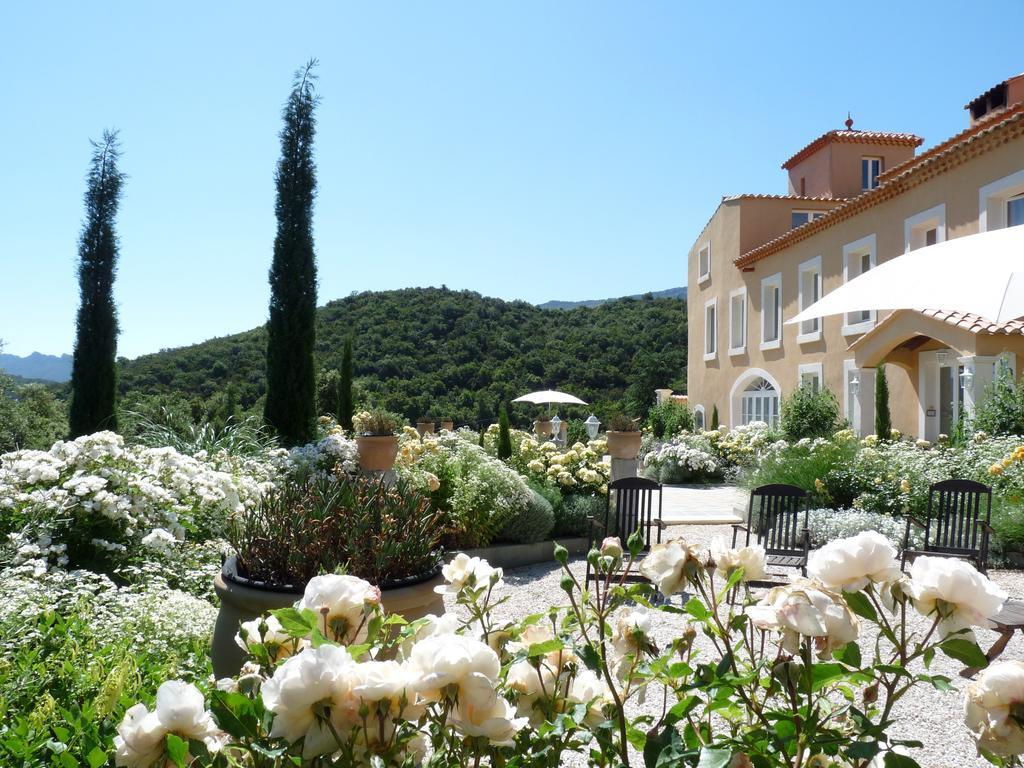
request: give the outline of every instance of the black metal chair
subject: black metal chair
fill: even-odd
[[[810,546],[808,526],[807,491],[789,484],[769,484],[752,489],[748,506],[747,524],[733,524],[732,548],[736,548],[740,530],[745,532],[743,546],[750,546],[752,538],[765,549],[767,567],[797,568],[805,576]],[[779,583],[764,579],[763,585]],[[757,585],[763,582],[750,582]]]
[[[927,518],[923,521],[908,514],[901,563],[901,567],[905,569],[907,563],[922,555],[960,558],[972,562],[980,572],[986,573],[989,544],[992,492],[990,487],[975,481],[963,479],[952,479],[939,482],[930,486]],[[924,544],[919,550],[911,546],[911,525],[915,525],[924,530]]]
[[[661,532],[666,526],[662,519],[662,485],[655,481],[640,477],[629,477],[610,482],[604,523],[590,517],[590,548],[599,547],[602,539],[607,536],[619,536],[625,551],[628,539],[634,532],[640,531],[643,537],[643,552],[649,551],[652,544],[652,528],[657,529],[656,543],[661,543]],[[630,573],[626,580],[636,582],[647,581],[635,571]],[[586,576],[587,582],[598,576],[592,572],[588,561]],[[612,502],[613,494],[615,501],[613,517]]]

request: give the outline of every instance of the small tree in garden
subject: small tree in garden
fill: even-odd
[[[509,419],[507,411],[507,407],[503,404],[501,407],[499,419],[499,433],[497,447],[497,453],[499,459],[506,460],[512,456],[512,446],[511,441]]]
[[[69,423],[71,438],[103,430],[116,430],[116,349],[118,326],[113,294],[118,248],[115,221],[125,175],[118,170],[119,144],[116,131],[105,131],[101,142],[93,142],[93,152],[85,196],[86,216],[79,239],[79,259],[78,270],[80,297],[71,381],[72,389]]]
[[[349,432],[352,428],[352,420],[354,409],[352,389],[353,379],[353,338],[350,333],[346,338],[342,357],[340,386],[338,395],[337,418],[340,425]]]
[[[281,154],[276,173],[277,195],[276,201],[277,231],[270,274],[271,296],[269,311],[267,353],[267,393],[264,412],[265,419],[287,445],[303,444],[313,439],[316,413],[314,351],[317,289],[312,217],[316,185],[313,146],[315,131],[315,108],[318,102],[314,87],[315,59],[297,72],[293,88],[284,110],[284,126],[281,132]]]
[[[341,382],[341,374],[336,368],[327,370],[321,370],[317,380],[317,414],[322,415],[332,415],[340,421],[339,414],[339,406]]]
[[[804,384],[783,401],[781,409],[781,430],[787,440],[794,441],[804,438],[825,437],[830,435],[836,430],[839,419],[839,404],[832,391],[824,388],[816,391],[808,384]]]
[[[1008,365],[1000,364],[996,376],[986,388],[975,409],[972,427],[976,430],[982,430],[991,434],[1024,434],[1024,387],[1015,385],[1013,375]]]
[[[892,427],[889,405],[889,392],[884,361],[876,365],[875,380],[875,433],[880,440],[886,440],[890,439]]]
[[[710,430],[719,430],[719,416],[717,406],[717,404],[713,405],[710,426]]]

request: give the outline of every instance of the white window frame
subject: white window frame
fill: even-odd
[[[804,376],[809,374],[817,377],[818,387],[817,391],[824,390],[823,366],[823,362],[799,364],[798,369],[797,383],[798,387],[803,386],[803,382]]]
[[[1007,227],[1007,204],[1010,199],[1024,193],[1024,168],[1014,173],[985,185],[979,189],[979,231],[988,231]]]
[[[778,272],[761,280],[761,334],[760,351],[779,349],[781,345],[783,330],[783,308],[784,304],[782,294],[782,273]],[[778,336],[772,340],[766,339],[767,317],[765,303],[765,290],[770,287],[778,289],[778,298],[777,305],[774,309],[778,317]]]
[[[718,324],[717,301],[717,297],[709,300],[704,303],[704,334],[703,361],[709,361],[717,358],[718,339],[717,330]],[[708,308],[714,309],[714,324],[709,328],[708,321]],[[712,336],[709,340],[709,329],[712,332]],[[709,345],[713,350],[708,352]]]
[[[808,272],[816,272],[817,276],[819,299],[824,295],[823,286],[822,263],[822,257],[819,255],[800,264],[798,270],[798,299],[799,311],[803,311],[816,300],[812,296],[805,296],[804,274]],[[797,343],[808,343],[820,341],[822,334],[823,318],[815,318],[811,320],[802,322],[798,329]],[[808,323],[814,323],[814,330],[804,330]]]
[[[877,267],[876,248],[876,234],[872,234],[843,246],[844,284],[863,273],[859,269],[856,274],[851,275],[851,259],[862,259],[865,254],[869,256],[869,270]],[[844,324],[841,333],[845,336],[864,334],[875,326],[877,314],[875,310],[868,310],[868,320],[850,323],[850,312],[843,315]]]
[[[862,192],[869,191],[878,187],[878,178],[885,172],[884,159],[882,156],[862,156],[861,178],[862,184]],[[878,172],[874,178],[875,184],[872,186],[864,186],[864,163],[870,161],[877,161],[878,165]],[[871,184],[870,171],[869,176],[868,183]]]
[[[944,242],[946,238],[946,213],[945,204],[942,203],[905,219],[904,229],[905,249],[906,253],[926,245],[925,238],[927,231],[931,229],[936,229],[936,243]]]
[[[700,404],[696,404],[693,409],[694,423],[695,430],[698,428],[698,414],[700,424],[699,428],[702,432],[707,429],[706,414],[704,406]]]
[[[697,252],[698,264],[698,284],[703,284],[710,280],[711,274],[711,244],[710,241],[698,248]],[[707,253],[706,264],[706,268],[703,272],[702,255]]]
[[[749,306],[746,287],[742,287],[729,292],[729,355],[741,355],[746,353],[747,341],[748,317],[748,310]],[[741,341],[742,343],[738,346],[733,346],[734,331],[737,325],[737,319],[734,312],[734,300],[738,297],[742,297],[742,318],[740,329],[742,334]]]

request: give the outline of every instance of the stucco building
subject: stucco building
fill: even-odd
[[[983,318],[947,311],[856,312],[793,325],[783,323],[826,293],[880,263],[918,247],[995,228],[1024,224],[1024,74],[998,84],[967,104],[969,126],[964,131],[918,154],[924,139],[912,134],[858,130],[849,119],[845,129],[828,131],[788,159],[781,167],[788,172],[788,194],[724,197],[688,254],[688,396],[699,420],[708,421],[716,405],[721,424],[735,426],[753,421],[777,421],[782,399],[800,385],[831,388],[854,429],[863,435],[874,432],[874,367],[886,364],[894,426],[907,434],[932,439],[953,429],[961,412],[969,413],[1002,364],[1016,371],[1018,356],[1024,356],[1024,321],[998,325]]]

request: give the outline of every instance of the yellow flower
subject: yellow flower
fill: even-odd
[[[900,488],[903,493],[908,493],[911,491],[911,487],[907,479],[903,479],[900,484]]]
[[[818,493],[823,493],[825,489],[825,485],[820,478],[816,478],[814,482],[815,488]]]
[[[999,475],[1003,473],[1004,469],[1000,463],[996,463],[989,467],[989,475]]]

